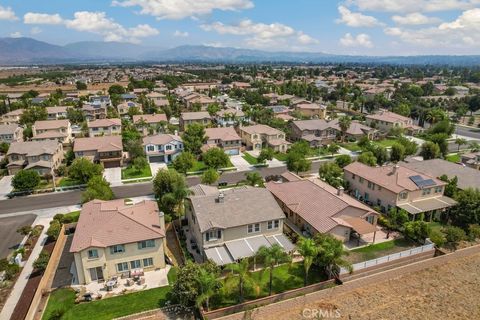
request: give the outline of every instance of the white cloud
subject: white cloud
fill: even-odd
[[[173,34],[174,37],[188,37],[189,35],[189,33],[187,32],[183,32],[179,30],[176,30]]]
[[[373,44],[371,40],[369,35],[363,33],[356,36],[352,36],[352,34],[348,33],[346,33],[340,40],[341,45],[348,47],[361,47],[372,48]]]
[[[141,9],[140,13],[157,17],[159,19],[182,19],[188,17],[196,17],[212,13],[214,10],[233,11],[253,8],[254,4],[251,0],[169,0],[114,0],[111,5],[126,7],[140,7]]]
[[[347,4],[357,6],[360,11],[370,11],[393,12],[431,12],[438,11],[461,10],[471,9],[480,4],[480,0],[348,0]]]
[[[345,24],[351,27],[370,27],[381,26],[384,24],[380,22],[373,16],[368,16],[361,13],[355,13],[351,11],[345,6],[338,6],[338,10],[342,18],[337,19],[336,22]]]
[[[63,20],[59,14],[51,14],[37,13],[29,12],[24,15],[24,23],[27,24],[40,24],[55,25],[62,24]]]
[[[395,23],[403,25],[418,25],[433,24],[441,22],[440,18],[426,16],[418,12],[414,13],[411,13],[404,16],[400,16],[398,15],[392,16],[392,19]]]
[[[9,7],[4,7],[0,5],[0,20],[5,20],[14,21],[19,19],[16,16],[14,11]]]
[[[19,38],[23,36],[21,32],[17,31],[18,32],[11,33],[10,36],[12,38]]]
[[[264,23],[256,23],[248,19],[246,19],[235,25],[227,25],[221,22],[215,22],[211,24],[205,24],[201,25],[201,28],[206,31],[214,31],[220,34],[227,34],[239,36],[248,36],[244,39],[246,45],[261,48],[275,48],[288,45],[292,45],[296,42],[305,45],[318,43],[319,41],[301,31],[297,31],[292,27],[279,23],[266,24]]]
[[[38,27],[34,27],[32,28],[31,28],[30,32],[33,36],[34,35],[41,33],[43,31]]]

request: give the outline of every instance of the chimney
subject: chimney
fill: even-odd
[[[338,196],[342,196],[344,192],[344,188],[341,186],[340,185],[337,189],[337,194]]]
[[[224,201],[225,196],[223,192],[224,191],[220,191],[218,197],[218,201],[219,203],[223,203]]]
[[[175,136],[178,136],[178,130],[175,130],[174,133]]]
[[[399,167],[398,165],[394,165],[392,168],[392,174],[395,174],[397,171]]]
[[[165,231],[165,226],[164,213],[163,211],[159,211],[158,215],[159,217],[159,225],[161,230]]]

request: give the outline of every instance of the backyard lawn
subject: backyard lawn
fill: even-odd
[[[139,178],[150,177],[152,176],[150,166],[148,165],[141,169],[143,170],[138,171],[132,166],[122,169],[122,179],[130,179]]]
[[[203,171],[207,169],[207,168],[206,164],[202,161],[195,161],[195,163],[193,167],[188,171],[190,172],[194,172]],[[233,167],[233,165],[229,159],[226,167]]]
[[[360,262],[374,259],[410,249],[419,245],[412,241],[404,238],[400,238],[394,240],[371,245],[356,249],[351,250],[349,255],[346,259],[352,263],[356,263]]]

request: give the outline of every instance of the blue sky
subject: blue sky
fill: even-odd
[[[63,44],[84,40],[130,42],[150,46],[167,48],[185,44],[198,44],[247,48],[277,51],[317,51],[340,54],[389,55],[430,54],[480,54],[480,0],[348,0],[342,1],[322,0],[107,0],[0,0],[0,37],[29,37],[56,44]]]

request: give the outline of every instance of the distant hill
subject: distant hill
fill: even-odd
[[[126,43],[110,42],[97,42],[93,41],[72,43],[64,46],[55,45],[29,38],[0,38],[0,65],[51,64],[76,63],[117,62],[206,62],[231,63],[350,63],[373,64],[418,65],[444,65],[467,66],[480,64],[480,56],[437,56],[433,55],[425,56],[360,56],[338,55],[310,52],[275,52],[256,50],[221,47],[200,46],[200,45],[181,46],[169,49],[156,48]]]

